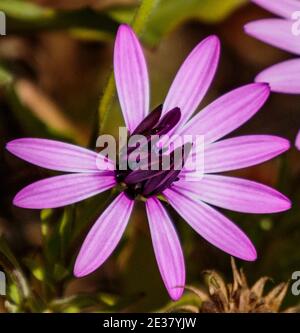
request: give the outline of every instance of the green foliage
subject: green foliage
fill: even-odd
[[[71,296],[61,296],[61,292],[63,292],[67,282],[73,279],[71,271],[66,268],[65,257],[61,250],[70,245],[67,238],[70,234],[71,228],[67,227],[68,223],[75,220],[69,215],[73,208],[68,206],[64,211],[61,216],[57,216],[54,211],[47,210],[43,210],[41,214],[41,226],[43,238],[43,253],[34,256],[31,254],[25,257],[21,263],[16,259],[4,237],[0,237],[0,264],[8,275],[8,279],[7,294],[5,304],[7,311],[12,312],[81,312],[89,310],[94,312],[111,311],[118,308],[119,298],[113,295],[106,293],[98,292],[90,294],[86,293],[75,294]]]
[[[180,24],[184,22],[192,19],[207,23],[215,23],[223,20],[230,15],[233,11],[247,2],[247,0],[167,0],[162,0],[154,10],[149,20],[146,31],[143,36],[145,42],[151,45],[157,44],[161,39],[164,36]],[[118,9],[110,12],[112,17],[122,22],[130,22],[133,14],[129,9]]]
[[[0,10],[4,12],[9,16],[17,19],[29,21],[36,20],[41,20],[50,17],[54,14],[53,10],[42,7],[28,1],[16,0],[0,0]]]
[[[13,81],[13,77],[12,75],[5,67],[1,66],[0,67],[0,86],[5,88],[11,85]]]
[[[97,11],[90,9],[86,9],[63,11],[55,9],[42,7],[29,1],[13,0],[0,0],[0,10],[4,11],[10,20],[8,27],[11,32],[18,32],[22,33],[32,31],[66,29],[76,37],[87,40],[107,40],[113,38],[114,34],[119,23],[125,22],[130,24],[134,18],[136,8],[131,6],[113,6],[101,11]],[[144,26],[138,19],[136,24],[138,32],[143,32],[143,40],[150,45],[155,45],[168,33],[183,22],[192,19],[207,23],[213,23],[218,22],[224,19],[234,10],[244,4],[248,0],[172,0],[154,1],[146,1],[143,10],[149,17],[147,25],[147,29],[139,28]],[[152,7],[154,8],[149,16],[148,10]]]

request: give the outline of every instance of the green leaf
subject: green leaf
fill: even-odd
[[[54,266],[53,275],[55,281],[61,281],[67,277],[69,276],[69,271],[63,266],[59,264],[55,264]]]
[[[11,85],[13,81],[13,77],[11,73],[6,69],[2,66],[0,66],[0,86],[5,87]]]
[[[31,2],[26,1],[14,0],[1,0],[0,3],[0,10],[2,11],[8,16],[19,19],[26,20],[32,20],[43,19],[47,17],[51,17],[52,16],[54,12],[50,9],[44,7],[38,6],[38,5]]]
[[[34,31],[53,30],[61,30],[63,29],[75,32],[81,29],[90,31],[94,30],[94,34],[98,34],[98,38],[100,33],[107,38],[113,38],[114,35],[118,27],[118,22],[116,21],[110,16],[103,12],[96,12],[89,9],[80,9],[82,10],[64,11],[59,11],[51,12],[51,15],[41,16],[30,20],[30,17],[26,20],[20,16],[13,15],[9,15],[9,19],[7,25],[9,33],[30,33]]]
[[[41,232],[43,237],[48,237],[49,233],[49,224],[48,222],[50,218],[53,211],[52,209],[43,209],[40,214],[41,222]]]
[[[175,310],[186,306],[192,306],[198,308],[200,308],[201,304],[201,301],[198,296],[191,292],[185,292],[181,298],[177,301],[176,302],[172,301],[168,302],[162,309],[159,310],[162,312],[178,312],[178,310]]]
[[[213,23],[218,22],[224,19],[234,10],[246,2],[246,0],[175,0],[177,1],[169,0],[164,0],[155,10],[149,22],[147,29],[150,33],[144,36],[150,44],[156,43],[164,35],[169,32],[182,22],[192,19],[196,19],[206,23]]]
[[[0,263],[4,268],[9,277],[8,289],[11,290],[11,299],[14,303],[19,304],[23,298],[27,298],[30,294],[29,286],[24,274],[18,261],[11,250],[8,243],[3,236],[0,236]],[[16,291],[17,288],[17,293]]]
[[[60,241],[61,258],[64,262],[64,260],[69,243],[71,239],[73,226],[74,226],[75,212],[74,206],[66,206],[64,210],[62,217],[59,224],[59,228],[58,230]]]
[[[58,221],[61,219],[61,211],[50,209],[43,209],[40,214],[41,222],[41,230],[43,238],[43,249],[46,260],[48,264],[52,269],[60,256],[60,242]]]
[[[162,37],[168,33],[181,23],[190,20],[195,19],[205,23],[214,23],[222,21],[236,9],[246,3],[248,0],[166,0],[162,0],[154,10],[150,18],[143,36],[143,40],[150,45],[154,45],[158,43]],[[116,21],[130,23],[134,14],[134,10],[126,8],[120,8],[120,7],[109,12],[112,18],[118,20]]]
[[[46,277],[49,283],[61,281],[70,276],[70,272],[66,267],[66,255],[72,234],[72,231],[74,223],[74,206],[68,206],[61,210],[44,209],[41,213],[41,227],[43,238],[43,247],[44,255],[46,260],[45,267],[47,273]]]
[[[22,296],[17,285],[13,283],[10,283],[8,286],[7,296],[14,304],[19,305],[22,301]]]
[[[26,258],[24,261],[26,265],[29,269],[30,270],[32,275],[39,281],[42,281],[42,283],[45,279],[45,273],[44,269],[38,260],[30,258]]]
[[[87,308],[93,308],[93,311],[99,310],[102,311],[107,311],[111,309],[115,306],[118,300],[116,296],[110,294],[102,293],[98,293],[94,294],[77,294],[67,297],[53,300],[49,306],[56,311],[68,313],[73,313],[80,312]]]
[[[20,266],[16,258],[12,252],[6,240],[5,239],[1,234],[0,237],[0,252],[8,261],[13,268],[20,269]]]

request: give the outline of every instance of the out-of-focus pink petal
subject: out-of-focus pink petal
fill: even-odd
[[[114,50],[114,70],[117,90],[120,103],[125,122],[129,132],[132,132],[146,116],[149,110],[149,82],[147,68],[142,48],[134,32],[129,26],[122,24],[119,28],[117,33]]]
[[[264,19],[251,22],[245,25],[244,29],[246,33],[266,43],[284,50],[295,54],[300,55],[300,37],[292,33],[292,28],[295,21],[282,19]]]
[[[279,16],[281,16],[288,19],[291,19],[292,13],[296,11],[300,11],[300,2],[297,0],[251,0],[252,2],[265,9]]]
[[[93,272],[102,265],[115,249],[123,234],[127,225],[133,208],[134,202],[126,197],[125,193],[121,193],[102,214],[98,220],[95,223],[89,232],[81,248],[74,267],[74,275],[77,277],[83,277]]]
[[[234,224],[228,219],[217,211],[199,200],[193,199],[178,191],[169,189],[164,191],[164,194],[169,202],[173,207],[187,222],[193,229],[209,242],[223,251],[241,259],[251,261],[256,260],[257,256],[255,249],[248,237]]]
[[[182,180],[174,184],[172,188],[178,189],[183,193],[196,199],[204,201],[215,206],[224,208],[235,211],[247,213],[255,213],[259,214],[281,212],[290,209],[291,203],[289,199],[277,191],[267,186],[252,181],[239,178],[216,175],[205,175],[199,182],[190,182]]]
[[[300,130],[299,130],[296,137],[295,144],[296,147],[299,151],[300,149]]]
[[[251,135],[247,136],[243,136],[226,139],[212,144],[207,147],[204,153],[204,167],[205,173],[215,173],[239,169],[259,164],[269,160],[281,154],[290,148],[290,144],[288,140],[280,137],[269,135]]]
[[[53,177],[41,180],[31,184],[20,191],[15,197],[13,202],[16,206],[24,208],[40,209],[47,208],[56,208],[71,204],[85,199],[105,191],[111,188],[116,184],[115,177],[113,176],[102,175],[100,174],[71,174]]]
[[[99,172],[99,170],[112,170],[113,166],[113,163],[101,155],[87,149],[75,145],[53,140],[33,138],[23,138],[19,139],[16,139],[7,143],[6,148],[9,152],[26,161],[35,165],[52,170],[70,172],[86,172],[90,173],[95,172]]]
[[[163,114],[174,108],[179,107],[181,111],[181,115],[180,126],[184,124],[194,112],[206,93],[213,79],[218,63],[220,51],[220,44],[219,39],[215,36],[209,36],[195,47],[186,59],[179,70],[171,86],[163,105]]]
[[[253,83],[234,90],[224,95],[206,107],[189,121],[179,133],[183,135],[204,135],[204,144],[206,145],[217,140],[226,135],[240,126],[250,119],[263,105],[267,99],[270,93],[270,89],[267,84],[257,83]]]
[[[300,94],[300,59],[293,59],[275,65],[268,68],[263,71],[256,77],[255,82],[267,82],[270,86],[272,91],[275,92],[291,94]]]
[[[185,282],[185,268],[184,259],[180,243],[175,229],[166,211],[159,201],[159,200],[154,197],[148,199],[146,203],[146,208],[154,250],[161,276],[170,296],[174,300],[178,300],[181,296],[184,290]]]

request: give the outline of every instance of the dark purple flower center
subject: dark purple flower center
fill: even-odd
[[[146,198],[160,193],[170,186],[174,181],[178,180],[178,176],[182,169],[192,145],[188,143],[172,151],[168,155],[161,150],[158,150],[156,145],[157,141],[153,141],[153,134],[158,138],[167,133],[177,125],[181,117],[181,113],[179,108],[174,108],[161,117],[162,113],[162,105],[160,105],[141,122],[130,136],[129,140],[135,135],[143,135],[146,139],[147,144],[142,148],[137,142],[136,147],[127,147],[126,154],[120,154],[119,159],[125,159],[127,164],[130,159],[130,155],[138,148],[140,152],[145,150],[145,154],[138,154],[139,158],[137,161],[139,165],[136,169],[128,166],[125,170],[121,170],[119,166],[116,171],[116,178],[119,184],[125,187],[125,192],[130,199],[135,199],[138,195]],[[166,156],[169,164],[167,169],[164,164]],[[176,158],[178,152],[182,158],[178,161]],[[155,158],[153,162],[153,155]]]

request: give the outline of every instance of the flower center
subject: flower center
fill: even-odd
[[[128,197],[134,199],[139,196],[146,198],[160,193],[170,186],[174,181],[178,180],[178,176],[182,169],[192,146],[189,142],[175,149],[170,153],[165,153],[163,149],[158,149],[157,142],[163,135],[165,135],[177,125],[181,117],[181,113],[179,108],[174,108],[161,117],[162,111],[162,104],[149,114],[136,128],[129,138],[128,142],[136,136],[143,136],[144,140],[143,146],[139,143],[134,147],[127,145],[126,149],[122,149],[119,158],[119,164],[116,171],[116,178],[119,184],[123,186]],[[126,160],[126,170],[120,168],[120,160]],[[137,167],[132,167],[134,161]]]

